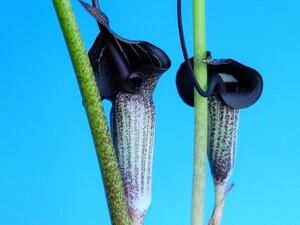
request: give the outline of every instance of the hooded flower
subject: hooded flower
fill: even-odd
[[[99,10],[101,7],[93,7],[83,2],[80,2],[84,7],[97,21],[101,31],[97,37],[89,52],[90,60],[93,68],[100,94],[102,99],[107,99],[112,102],[111,117],[111,129],[116,155],[118,162],[128,207],[132,220],[133,224],[142,224],[145,215],[151,201],[152,177],[152,162],[154,141],[155,119],[155,111],[152,96],[155,87],[161,75],[170,68],[171,62],[167,55],[161,50],[148,42],[127,40],[114,33],[108,26],[108,20],[105,14]]]
[[[231,59],[221,60],[212,59],[209,52],[207,58],[201,61],[207,64],[208,80],[208,88],[205,92],[199,84],[195,76],[193,69],[193,58],[189,59],[185,44],[182,25],[181,10],[181,0],[177,1],[179,35],[180,35],[181,44],[185,62],[182,63],[177,73],[176,81],[178,92],[183,101],[190,106],[194,106],[194,89],[203,97],[208,97],[208,145],[207,152],[214,183],[215,191],[215,204],[213,213],[208,225],[220,225],[221,221],[227,188],[227,183],[232,173],[235,160],[236,152],[239,111],[241,108],[245,108],[255,103],[261,95],[263,87],[263,81],[261,75],[255,70]]]
[[[202,61],[207,64],[208,72],[208,91],[201,93],[204,97],[208,97],[208,147],[207,152],[214,183],[215,191],[215,204],[214,211],[208,225],[219,225],[221,222],[227,187],[227,183],[232,173],[235,161],[236,153],[238,124],[239,118],[239,112],[241,108],[247,107],[255,103],[262,93],[263,82],[259,73],[255,70],[231,59],[221,60],[215,60],[211,58],[209,52],[208,58]],[[193,83],[194,79],[191,80],[186,61],[181,65],[177,73],[176,81],[178,92],[185,103],[194,107],[194,87],[199,84]],[[189,63],[193,66],[193,58],[191,58]]]

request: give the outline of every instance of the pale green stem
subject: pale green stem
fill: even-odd
[[[220,225],[221,223],[223,211],[225,201],[226,189],[226,183],[224,184],[215,184],[215,205],[213,214],[208,224],[209,225]]]
[[[194,152],[194,163],[193,180],[192,203],[192,214],[191,225],[204,225],[204,199],[205,189],[206,167],[207,145],[208,117],[208,111],[207,98],[203,98],[195,90],[195,119]],[[206,46],[205,23],[205,0],[193,0],[193,14],[194,44],[194,70],[198,81],[201,87],[205,90],[207,89],[207,66],[199,60],[206,58]]]
[[[112,142],[103,108],[101,102],[100,95],[95,80],[92,69],[76,20],[69,0],[53,0],[53,2],[65,39],[77,78],[90,127],[96,150],[101,171],[111,218],[113,225],[130,225],[131,223],[128,211],[123,188],[121,177]]]

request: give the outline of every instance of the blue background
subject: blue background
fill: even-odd
[[[17,2],[3,1],[0,8],[0,63],[1,67],[0,88],[0,224],[7,225],[83,225],[110,224],[101,177],[90,132],[76,79],[52,2],[32,0]],[[265,87],[261,99],[253,106],[241,111],[239,130],[237,160],[231,180],[236,186],[226,197],[223,225],[265,225],[300,224],[299,165],[300,161],[299,126],[299,84],[300,80],[299,55],[300,26],[299,1],[294,0],[280,1],[226,1],[206,0],[207,46],[215,58],[232,58],[257,70],[263,75]],[[127,39],[148,41],[164,50],[172,60],[172,68],[161,77],[154,94],[157,118],[153,173],[153,200],[145,219],[145,225],[153,224],[180,225],[190,223],[193,150],[193,109],[183,104],[177,93],[175,85],[175,73],[183,59],[179,43],[176,16],[176,1],[147,0],[103,1],[100,6],[110,19],[111,29]],[[72,4],[86,47],[91,46],[98,32],[97,24],[85,11],[78,2],[74,0]],[[192,1],[183,1],[184,28],[189,54],[193,53],[192,28]],[[208,168],[207,177],[205,221],[207,222],[212,212],[214,199],[212,181]],[[104,102],[107,115],[111,104]]]

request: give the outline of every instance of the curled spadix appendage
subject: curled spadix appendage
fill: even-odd
[[[145,215],[151,201],[152,177],[152,164],[155,122],[155,111],[152,96],[155,87],[160,77],[165,71],[169,69],[171,62],[167,55],[162,50],[147,42],[141,41],[131,41],[123,38],[114,33],[108,26],[108,19],[103,12],[101,12],[97,0],[93,0],[94,7],[82,2],[81,3],[84,7],[97,21],[100,28],[100,32],[89,52],[90,59],[94,72],[102,100],[107,99],[112,102],[111,117],[111,128],[113,141],[123,183],[128,208],[132,219],[132,223],[136,225],[142,224]]]
[[[225,197],[227,190],[227,183],[232,173],[235,161],[236,153],[237,137],[239,114],[239,110],[228,106],[218,96],[208,97],[208,112],[209,116],[208,137],[208,157],[215,188],[215,202],[214,211],[209,223],[209,225],[219,225],[221,222],[222,214],[225,201]]]
[[[224,102],[229,106],[233,108],[240,109],[248,107],[255,103],[261,95],[263,87],[263,81],[259,73],[255,70],[231,59],[217,60],[209,59],[211,60],[203,60],[203,63],[207,63],[208,75],[208,89],[206,92],[208,96],[219,95]],[[177,73],[176,81],[178,93],[184,102],[190,106],[194,106],[194,85],[188,74],[186,62],[181,64],[181,65]],[[192,66],[193,64],[193,57],[189,60]]]

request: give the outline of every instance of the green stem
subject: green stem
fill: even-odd
[[[208,117],[208,111],[207,98],[203,98],[195,91],[195,119],[194,152],[194,162],[193,181],[192,204],[192,218],[191,225],[204,225],[204,197],[205,189],[206,167],[207,145]],[[205,24],[205,0],[193,0],[194,40],[194,70],[198,81],[201,86],[205,91],[207,88],[207,66],[199,60],[206,58],[206,47]]]
[[[113,146],[106,119],[102,105],[99,92],[95,80],[93,72],[76,20],[69,0],[53,0],[53,2],[65,39],[77,78],[90,127],[96,150],[105,188],[112,224],[117,225],[129,225],[131,222],[127,207],[120,173]]]

